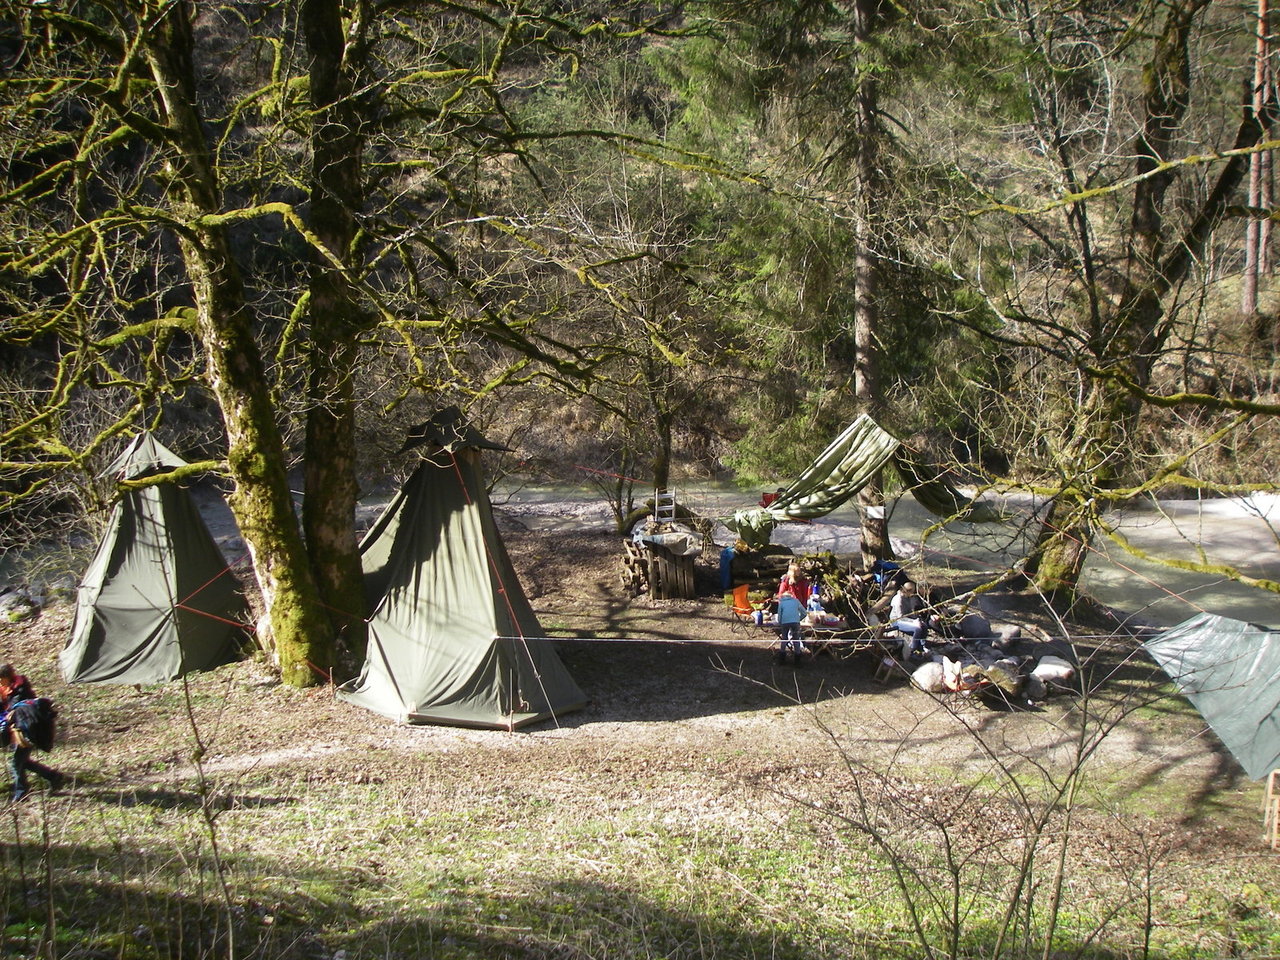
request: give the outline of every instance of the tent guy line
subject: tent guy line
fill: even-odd
[[[559,636],[548,635],[537,637],[496,637],[495,639],[513,641],[549,641],[553,642],[578,641],[595,643],[605,642],[665,644],[683,646],[718,646],[733,647],[749,645],[775,646],[777,642],[776,638],[760,638],[725,640],[674,639],[642,637]],[[1116,634],[1073,634],[1071,640],[1099,641],[1115,639]],[[772,630],[772,625],[765,624],[761,628]],[[840,642],[841,637],[835,637],[834,642]]]

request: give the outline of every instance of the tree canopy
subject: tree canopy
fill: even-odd
[[[1274,488],[1267,463],[1277,444],[1275,287],[1263,271],[1257,315],[1237,309],[1245,222],[1272,216],[1247,189],[1251,157],[1273,151],[1274,91],[1247,96],[1260,29],[1250,5],[1189,0],[1061,5],[714,0],[684,3],[400,3],[318,0],[224,7],[145,0],[38,4],[0,2],[0,138],[7,156],[0,185],[0,506],[16,541],[35,535],[43,521],[105,500],[97,469],[141,426],[160,427],[181,451],[226,477],[286,679],[312,683],[363,642],[354,508],[362,489],[385,480],[405,426],[455,401],[547,463],[591,462],[661,488],[681,462],[755,479],[793,475],[853,413],[865,409],[966,483],[1034,491],[1048,503],[1032,569],[1046,589],[1071,595],[1092,536],[1110,534],[1108,507],[1172,489],[1222,493]]]

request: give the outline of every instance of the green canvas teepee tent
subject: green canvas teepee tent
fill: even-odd
[[[245,638],[244,625],[249,619],[247,606],[232,573],[188,492],[175,484],[166,483],[126,492],[113,508],[106,531],[79,587],[76,613],[69,638],[59,657],[61,672],[68,682],[148,683],[176,679],[192,671],[210,669],[235,659]],[[144,432],[113,462],[106,475],[133,480],[187,463]]]
[[[342,698],[399,721],[510,729],[578,709],[587,701],[545,636],[516,576],[493,519],[480,464],[480,447],[492,446],[456,422],[457,410],[448,410],[432,422],[445,428],[424,439],[432,449],[361,543],[367,592],[374,611],[369,622],[368,654],[361,675],[338,690]]]

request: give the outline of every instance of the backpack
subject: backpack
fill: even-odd
[[[51,699],[41,697],[20,701],[11,706],[6,718],[14,745],[20,748],[36,747],[45,752],[51,750],[54,743],[57,712]]]

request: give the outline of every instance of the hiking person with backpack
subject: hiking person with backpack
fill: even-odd
[[[48,781],[51,794],[63,785],[65,778],[62,773],[31,759],[31,751],[37,747],[47,752],[53,745],[56,712],[50,699],[36,697],[27,677],[17,674],[11,663],[0,664],[0,737],[11,749],[10,767],[13,780],[13,803],[19,803],[30,794],[28,772],[33,772]]]
[[[34,693],[27,678],[17,673],[11,663],[0,664],[0,717],[7,713],[10,705],[20,700],[34,698]]]

